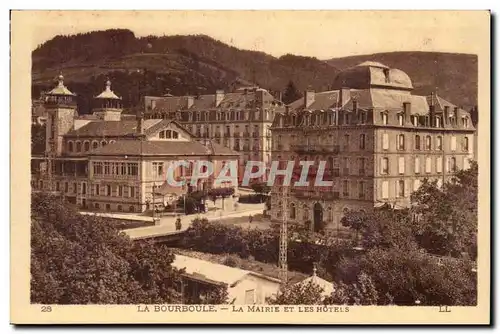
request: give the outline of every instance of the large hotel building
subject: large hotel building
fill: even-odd
[[[175,168],[173,177],[177,180],[189,182],[196,162],[200,160],[207,160],[213,163],[215,176],[228,163],[238,160],[239,154],[230,149],[208,140],[202,143],[195,139],[191,133],[174,120],[153,118],[145,120],[140,112],[136,115],[122,115],[121,99],[111,89],[111,83],[107,81],[105,90],[94,99],[93,115],[78,116],[75,95],[63,84],[63,77],[59,76],[59,85],[45,95],[44,106],[47,114],[46,127],[46,145],[45,154],[41,156],[31,156],[32,190],[57,193],[67,201],[85,209],[109,211],[140,212],[172,202],[180,195],[189,191],[229,186],[238,183],[234,180],[221,184],[216,183],[213,176],[199,180],[194,186],[175,187],[167,182],[167,173],[170,165],[180,160],[188,161],[188,166]]]
[[[169,119],[174,119],[187,128],[200,141],[211,139],[216,143],[240,153],[239,164],[239,176],[240,182],[244,171],[244,163],[249,160],[262,161],[268,166],[271,160],[271,136],[270,127],[276,114],[285,111],[285,105],[266,90],[256,87],[244,87],[228,93],[218,89],[215,94],[192,96],[173,96],[169,94],[159,97],[148,96],[144,97],[145,107],[145,117],[156,119],[160,118]]]
[[[352,210],[370,210],[385,203],[395,207],[408,207],[411,193],[418,188],[424,178],[437,179],[439,184],[451,177],[454,171],[468,168],[470,159],[474,158],[474,149],[475,130],[468,112],[434,94],[427,96],[412,95],[412,80],[403,71],[373,62],[366,62],[340,73],[334,80],[334,90],[322,92],[306,91],[303,99],[290,103],[285,113],[277,115],[271,128],[273,139],[272,159],[281,161],[294,160],[297,166],[300,160],[327,161],[324,179],[333,181],[333,187],[314,187],[316,168],[310,168],[310,187],[288,187],[288,206],[286,211],[288,221],[300,223],[311,221],[315,227],[322,221],[328,222],[328,227],[338,227],[345,212]],[[272,219],[281,220],[284,214],[282,200],[284,191],[283,186],[277,185],[272,188]],[[298,167],[293,175],[296,180],[300,171]]]

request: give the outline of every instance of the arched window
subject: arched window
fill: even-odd
[[[101,142],[101,146],[103,146],[103,147],[107,145],[107,144],[106,140],[102,140]]]
[[[109,144],[110,143],[111,144],[115,143],[115,140],[110,140]]]
[[[451,172],[455,172],[457,170],[456,159],[457,158],[453,157],[450,160],[450,162]]]
[[[416,135],[415,138],[415,150],[420,150],[421,148],[421,140],[419,135]]]
[[[73,152],[73,141],[68,141],[68,152]]]
[[[132,205],[130,206],[129,207],[129,212],[134,212],[135,210],[134,206]]]
[[[84,151],[87,152],[90,150],[90,143],[89,141],[85,141],[84,144]]]
[[[100,144],[96,141],[93,141],[92,143],[92,147],[93,149],[97,149],[99,145]]]
[[[296,204],[292,203],[290,205],[290,211],[289,218],[291,219],[295,219],[296,217],[296,210],[295,205]]]
[[[171,139],[172,137],[172,131],[170,130],[166,130],[166,136],[164,136],[168,139]]]
[[[399,134],[398,137],[398,149],[400,150],[404,150],[405,148],[405,138],[403,134]]]
[[[172,138],[174,139],[178,139],[179,137],[179,136],[178,132],[174,131],[172,131]]]
[[[328,221],[332,222],[333,220],[333,212],[332,207],[328,207],[327,212],[328,212],[327,217]]]
[[[159,134],[159,138],[161,139],[165,139],[165,135],[166,136],[164,129],[163,131],[160,131]]]
[[[468,151],[469,149],[469,139],[468,137],[464,137],[463,140],[463,151]]]
[[[309,220],[309,212],[308,208],[306,204],[304,204],[303,209],[303,220],[305,221]]]

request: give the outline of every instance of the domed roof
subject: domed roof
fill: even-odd
[[[67,89],[67,88],[64,84],[64,77],[61,73],[58,77],[58,85],[49,92],[48,91],[48,95],[63,95],[74,96],[76,95]]]
[[[108,80],[106,82],[106,87],[104,91],[102,93],[95,97],[97,99],[114,99],[121,100],[121,98],[116,95],[111,89],[111,82],[112,81]]]
[[[379,88],[397,89],[406,90],[412,90],[413,88],[410,77],[404,72],[398,69],[394,69],[380,63],[371,61],[366,61],[353,67],[347,69],[339,73],[335,79],[333,85],[335,89],[346,88],[360,89]]]

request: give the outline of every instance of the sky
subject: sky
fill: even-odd
[[[475,41],[480,33],[477,21],[486,18],[485,12],[416,11],[246,11],[158,11],[122,12],[118,11],[100,12],[81,11],[77,12],[53,12],[33,13],[32,19],[37,27],[32,37],[32,49],[59,34],[69,34],[114,28],[124,28],[132,30],[137,36],[162,35],[206,34],[230,45],[243,49],[262,51],[277,57],[289,53],[326,59],[361,54],[396,51],[428,51],[470,53],[475,54],[479,53]]]

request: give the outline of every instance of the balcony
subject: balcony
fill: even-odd
[[[310,145],[304,144],[306,145],[303,144],[299,145],[292,145],[291,148],[294,151],[300,153],[319,153],[323,152],[328,153],[337,154],[341,151],[338,145],[316,145],[308,144]]]

